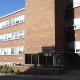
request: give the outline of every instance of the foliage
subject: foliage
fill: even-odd
[[[20,72],[20,70],[18,69],[14,71],[15,74],[19,74]]]
[[[11,67],[8,66],[10,65],[3,65],[5,66],[0,66],[0,73],[13,73],[13,71]]]

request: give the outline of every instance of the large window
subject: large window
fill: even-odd
[[[24,38],[24,30],[22,30],[20,31],[14,32],[2,35],[0,35],[0,41],[6,41],[11,40]]]
[[[19,38],[24,38],[24,30],[20,30],[22,31],[19,31]]]
[[[13,32],[12,35],[12,39],[15,39],[16,33],[17,32]]]
[[[80,54],[80,41],[75,41],[75,50],[77,51],[74,51],[78,53],[79,52]]]
[[[8,20],[5,22],[7,28],[8,25],[9,27],[9,20]]]
[[[19,15],[20,23],[21,23],[25,21],[25,15],[21,15],[20,17]]]
[[[4,28],[9,26],[14,25],[21,23],[23,23],[25,20],[25,15],[21,15],[21,16],[16,17],[5,21],[0,23],[0,28]]]
[[[7,48],[7,52],[9,56],[11,53],[11,48]]]
[[[67,27],[67,30],[75,29],[74,28],[73,26],[74,22],[72,18],[70,21],[69,19],[66,23]]]
[[[8,36],[8,40],[11,40],[12,38],[12,33],[9,33]]]
[[[8,50],[7,52],[7,48],[4,48],[4,54],[7,54]]]
[[[1,48],[1,53],[3,56],[4,52],[4,48]]]
[[[80,0],[67,0],[67,8],[71,8],[80,6]]]
[[[25,64],[31,64],[31,55],[27,54],[25,56]]]
[[[2,23],[0,23],[0,30],[2,27]]]
[[[19,48],[19,54],[22,54],[24,50],[24,48],[25,47],[21,46]]]
[[[1,54],[4,55],[9,55],[14,54],[12,55],[17,54],[22,54],[24,51],[24,47],[23,46],[19,46],[17,47],[10,47],[4,48],[0,48],[0,56]]]
[[[16,17],[15,20],[16,20],[16,24],[19,23],[19,17]]]
[[[0,56],[1,54],[1,47],[0,49]]]
[[[14,25],[15,23],[15,18],[11,19],[11,25]]]
[[[67,30],[75,30],[80,29],[80,18],[77,18],[69,20],[65,23],[67,23]]]
[[[2,41],[2,35],[0,35],[0,41]]]
[[[12,47],[11,50],[11,54],[14,54],[14,47]]]

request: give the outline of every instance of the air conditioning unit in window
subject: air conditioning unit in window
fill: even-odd
[[[76,25],[74,25],[72,26],[76,28]]]
[[[76,29],[76,25],[73,25],[74,29]]]

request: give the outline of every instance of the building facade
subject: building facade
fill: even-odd
[[[34,0],[26,0],[25,4],[25,8],[14,12],[10,14],[4,16],[0,18],[0,54],[0,62],[3,66],[3,64],[8,64],[13,66],[18,64],[21,65],[26,64],[33,65],[35,62],[34,58],[34,54],[38,55],[37,56],[37,64],[40,65],[50,65],[55,66],[56,64],[56,54],[53,53],[63,53],[64,51],[64,23],[63,25],[64,19],[63,12],[62,1],[64,0],[61,0],[60,5],[58,1],[58,0],[39,0],[38,1]],[[58,12],[60,15],[62,16],[58,16]],[[61,7],[61,10],[58,9]],[[61,21],[60,17],[61,18],[63,19]],[[60,24],[55,24],[58,23]],[[57,19],[58,17],[59,19]]]
[[[80,45],[79,36],[79,14],[79,0],[40,0],[25,0],[25,8],[19,10],[4,16],[0,17],[0,63],[1,65],[8,64],[11,66],[15,66],[17,65],[19,66],[24,65],[31,66],[36,63],[35,62],[39,65],[38,66],[42,65],[55,66],[59,65],[68,66],[75,66],[70,62],[73,61],[73,58],[77,59],[76,55],[72,55],[77,53],[79,55],[80,50],[79,43]],[[72,57],[72,60],[71,58],[69,57]],[[76,61],[75,62],[76,64]]]

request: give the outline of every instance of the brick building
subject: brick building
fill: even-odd
[[[79,54],[80,50],[79,45],[80,47],[79,34],[79,12],[79,0],[40,0],[25,0],[25,8],[19,10],[4,16],[0,17],[0,63],[1,65],[8,64],[11,66],[22,65],[27,65],[32,66],[35,62],[35,56],[36,54],[37,63],[39,66],[42,65],[54,66],[59,65],[72,66],[70,67],[75,66],[69,61],[72,61],[74,57],[76,59],[77,54]],[[71,56],[72,58],[72,59],[70,58]],[[76,64],[76,61],[75,62]]]

